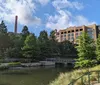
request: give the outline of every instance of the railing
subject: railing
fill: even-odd
[[[97,78],[96,83],[100,83],[100,70],[95,70],[97,71],[92,71],[84,73],[83,75],[76,79],[70,82],[68,85],[76,85],[78,84],[74,84],[79,80],[81,80],[80,84],[81,82],[81,85],[94,85],[91,83],[91,79],[89,78],[91,78],[91,74],[94,72],[98,73],[97,74]],[[84,77],[87,76],[88,80],[86,81],[84,81]]]

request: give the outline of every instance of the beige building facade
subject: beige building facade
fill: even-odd
[[[66,40],[70,41],[71,42],[76,43],[76,40],[78,37],[79,36],[83,33],[81,32],[87,32],[92,39],[96,40],[98,36],[98,34],[100,31],[99,27],[100,29],[100,27],[95,24],[87,26],[84,26],[86,25],[75,27],[77,26],[67,28],[62,30],[59,30],[57,33],[57,29],[55,35],[58,42],[62,42]]]

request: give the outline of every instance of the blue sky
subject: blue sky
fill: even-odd
[[[22,32],[21,31],[24,25],[27,25],[29,29],[29,31],[34,33],[38,36],[41,30],[47,30],[49,34],[49,32],[54,29],[63,29],[72,26],[88,25],[96,23],[96,24],[100,24],[100,0],[0,0],[0,21],[3,20],[4,20],[7,26],[8,30],[13,32],[14,30],[14,23],[15,15],[19,16],[18,17],[18,32]]]

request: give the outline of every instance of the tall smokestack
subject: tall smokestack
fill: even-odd
[[[15,24],[14,33],[17,33],[17,26],[18,16],[15,16]]]

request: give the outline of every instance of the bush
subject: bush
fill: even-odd
[[[9,66],[1,66],[0,69],[1,71],[9,69]]]
[[[9,65],[8,66],[14,67],[15,66],[21,66],[21,63],[19,62],[11,62],[7,64]]]

